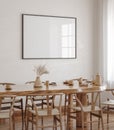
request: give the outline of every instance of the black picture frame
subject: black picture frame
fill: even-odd
[[[77,41],[76,43],[77,39],[77,18],[73,17],[68,17],[58,16],[44,15],[28,14],[22,14],[22,59],[76,59],[77,57]],[[73,28],[74,32],[73,31],[74,35],[74,39],[73,39],[74,44],[74,48],[71,50],[74,50],[73,54],[73,58],[72,56],[64,57],[57,55],[59,56],[52,56],[45,54],[44,56],[44,53],[47,53],[48,48],[47,50],[46,50],[42,48],[39,47],[42,46],[42,42],[38,42],[38,46],[36,47],[34,47],[33,42],[34,41],[36,41],[30,37],[32,37],[31,35],[32,33],[29,34],[29,32],[32,32],[30,31],[35,29],[33,29],[29,30],[29,27],[31,27],[31,22],[33,25],[32,25],[34,28],[34,25],[31,21],[35,21],[36,18],[36,22],[40,22],[38,20],[38,18],[44,18],[45,24],[46,22],[46,20],[51,19],[53,24],[56,24],[56,21],[62,20],[63,23],[63,20],[70,21],[70,20],[74,22],[74,26],[73,24],[74,30]],[[42,30],[37,28],[36,31]],[[38,53],[43,53],[41,54],[43,55],[38,55]],[[30,46],[30,50],[29,51],[28,46]],[[39,34],[41,33],[39,32],[35,32]],[[38,52],[37,52],[36,48],[37,48],[38,48]],[[45,37],[41,38],[44,39],[45,39]],[[46,32],[45,28],[44,31],[45,32]],[[38,40],[37,38],[36,42]],[[34,50],[33,50],[34,48],[36,49]],[[31,41],[30,43],[28,42]],[[41,52],[39,51],[42,50]],[[30,23],[29,22],[30,19]],[[41,37],[40,35],[39,37]],[[54,44],[53,46],[55,46]],[[35,52],[36,50],[36,54]],[[34,56],[33,54],[34,52]],[[33,36],[34,38],[34,35]],[[45,42],[44,43],[45,45]],[[35,44],[36,46],[36,43]]]

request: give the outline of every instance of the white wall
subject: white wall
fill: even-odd
[[[18,83],[25,83],[26,81],[35,79],[35,74],[33,70],[33,66],[39,64],[47,64],[48,69],[49,68],[50,73],[51,74],[42,76],[42,80],[48,79],[52,81],[61,81],[72,78],[76,78],[81,76],[85,78],[90,78],[93,74],[95,71],[95,67],[94,60],[95,56],[94,53],[97,35],[97,22],[96,24],[97,16],[97,0],[0,0],[0,82],[5,81],[13,82]],[[22,19],[21,14],[24,13],[36,14],[51,15],[77,17],[77,59],[65,60],[54,60],[56,59],[50,60],[24,60],[21,58],[22,52]]]

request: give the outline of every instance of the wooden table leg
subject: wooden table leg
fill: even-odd
[[[68,103],[67,116],[67,130],[72,130],[72,122],[69,118],[69,112],[70,114],[69,110],[70,112],[69,106],[70,108],[73,104],[73,95],[72,94],[68,94]],[[81,94],[77,94],[78,99],[81,101],[82,105],[87,105],[88,101],[87,100],[87,94],[85,93],[79,93]],[[82,123],[81,124],[82,120],[81,117],[81,113],[77,113],[77,117],[76,124],[77,127],[81,127]],[[87,121],[87,113],[83,113],[85,114],[84,117],[84,122]],[[77,105],[78,105],[78,104],[77,103]],[[85,126],[86,128],[86,125]]]
[[[78,99],[81,101],[82,105],[87,105],[87,94],[85,93],[79,93],[81,94],[77,94]],[[82,123],[81,124],[82,120],[81,122],[82,118],[81,120],[81,114],[79,113],[77,113],[77,117],[76,124],[77,127],[81,127]],[[84,113],[84,122],[87,121],[87,113]],[[77,105],[78,105],[78,104],[77,103]],[[86,128],[86,125],[85,126]]]

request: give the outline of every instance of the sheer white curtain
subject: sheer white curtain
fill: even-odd
[[[108,17],[107,21],[108,19],[107,23],[108,21],[107,27],[108,25],[108,29],[107,42],[107,78],[108,82],[111,87],[114,87],[114,0],[108,0],[108,15],[107,19]]]
[[[103,65],[104,63],[104,69],[105,79],[109,82],[107,83],[111,86],[109,87],[114,87],[114,0],[103,0],[103,13],[104,11],[103,16],[103,39],[104,49],[103,47],[104,51],[103,49],[104,54],[103,57],[104,61]]]

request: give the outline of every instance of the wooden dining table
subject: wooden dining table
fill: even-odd
[[[49,85],[48,89],[44,84],[42,87],[34,87],[34,85],[30,84],[22,84],[14,85],[10,85],[11,89],[12,90],[6,90],[5,87],[6,86],[0,85],[0,95],[9,95],[13,94],[19,96],[25,96],[29,94],[37,94],[35,93],[39,94],[52,93],[63,93],[67,94],[78,93],[87,93],[97,91],[106,91],[106,90],[110,91],[112,89],[106,87],[108,86],[105,85],[97,86],[93,85],[88,87],[80,87],[80,86],[76,84],[75,86],[75,84],[71,86],[66,85],[61,83],[60,83],[56,85]]]
[[[42,87],[35,88],[34,85],[30,84],[28,86],[28,84],[12,85],[11,86],[11,90],[6,90],[5,87],[6,86],[0,85],[0,95],[13,95],[11,94],[19,96],[25,96],[29,94],[45,94],[49,93],[47,94],[51,93],[49,94],[54,93],[63,93],[68,95],[68,105],[72,105],[72,94],[75,93],[83,95],[83,98],[79,99],[82,101],[82,104],[86,102],[84,100],[87,93],[98,92],[96,91],[100,92],[98,91],[104,91],[108,88],[107,87],[106,85],[98,86],[93,85],[88,87],[81,87],[77,84],[72,85],[74,86],[70,86],[60,83],[56,84],[58,85],[49,85],[48,89],[44,84]],[[67,129],[70,130],[70,127]]]

